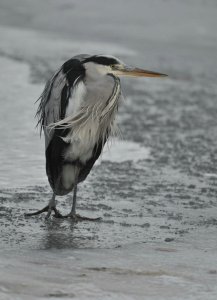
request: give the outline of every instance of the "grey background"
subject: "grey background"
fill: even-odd
[[[0,103],[1,107],[0,156],[0,299],[7,299],[163,299],[216,299],[217,289],[216,195],[217,169],[216,157],[217,141],[217,89],[216,85],[217,71],[217,2],[213,0],[191,0],[187,1],[157,0],[76,1],[56,0],[50,1],[0,0]],[[123,79],[122,83],[125,99],[119,110],[118,121],[124,140],[116,139],[103,155],[88,178],[79,188],[78,211],[84,215],[102,217],[102,222],[92,224],[85,222],[74,224],[67,220],[61,221],[53,219],[46,223],[43,216],[30,219],[24,219],[24,212],[43,207],[47,202],[51,193],[45,174],[44,141],[40,140],[34,116],[37,107],[34,103],[42,91],[45,82],[56,68],[67,59],[78,53],[102,53],[115,55],[126,63],[169,74],[168,79]],[[70,205],[70,196],[59,198],[58,205],[61,211],[68,212]]]

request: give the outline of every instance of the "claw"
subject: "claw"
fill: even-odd
[[[50,216],[52,211],[54,211],[55,215],[54,213],[54,217],[59,218],[63,218],[63,217],[60,212],[55,208],[57,207],[49,207],[49,205],[48,205],[42,209],[32,213],[25,213],[24,215],[27,217],[38,215],[44,212],[47,212],[47,214],[45,218],[48,219],[49,219]]]
[[[54,215],[55,218],[64,218],[64,217],[56,208],[55,206],[53,209],[55,214]]]
[[[31,216],[39,215],[40,214],[44,212],[47,212],[49,209],[49,205],[48,205],[42,209],[32,213],[25,213],[24,215],[28,217]]]
[[[100,217],[96,218],[92,218],[81,216],[78,214],[73,213],[69,213],[69,214],[62,217],[67,218],[71,218],[74,222],[85,221],[100,221],[101,219]]]

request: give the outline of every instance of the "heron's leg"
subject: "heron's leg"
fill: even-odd
[[[52,211],[54,211],[55,215],[54,216],[58,218],[61,218],[62,216],[56,208],[56,204],[55,195],[53,192],[53,195],[51,199],[49,201],[48,205],[44,207],[44,208],[33,213],[26,213],[25,216],[33,216],[38,215],[44,212],[47,212],[46,218],[47,220],[50,216]]]
[[[48,219],[49,219],[49,218],[51,214],[52,210],[56,209],[56,205],[55,194],[53,193],[52,197],[49,202],[48,206],[48,210],[47,214],[45,218]]]
[[[77,193],[77,182],[76,182],[74,187],[73,194],[73,201],[71,210],[70,215],[76,215],[76,207]]]
[[[69,214],[64,217],[68,217],[73,219],[73,220],[77,222],[78,221],[86,220],[93,221],[97,221],[101,219],[102,218],[92,218],[80,216],[79,214],[76,214],[76,208],[77,192],[77,183],[75,183],[73,193],[73,201],[71,210]]]

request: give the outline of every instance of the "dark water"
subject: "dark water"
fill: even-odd
[[[216,271],[217,181],[216,151],[217,147],[217,89],[216,85],[217,71],[217,1],[174,1],[170,0],[126,1],[30,1],[0,0],[0,102],[1,106],[0,159],[0,239],[1,249],[0,296],[3,299],[37,299],[60,298],[94,299],[184,299],[212,299],[216,299]],[[118,119],[124,140],[114,142],[79,190],[78,210],[83,215],[104,217],[101,222],[74,224],[68,220],[61,221],[53,219],[46,223],[43,216],[26,220],[23,215],[28,210],[43,207],[51,196],[44,168],[44,143],[35,127],[34,115],[37,107],[34,103],[42,91],[44,82],[61,63],[77,53],[100,53],[113,54],[129,64],[167,73],[168,79],[122,80],[125,99],[120,108]],[[70,205],[70,195],[59,199],[60,211],[68,212]]]

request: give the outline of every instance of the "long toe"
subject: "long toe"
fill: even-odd
[[[74,221],[76,222],[83,221],[100,221],[101,219],[100,217],[96,218],[91,218],[79,215],[80,214],[75,214],[71,213],[67,215],[64,217],[70,218]]]
[[[48,212],[49,210],[49,206],[48,205],[42,209],[32,213],[26,213],[23,215],[28,217],[38,215],[44,212]]]
[[[49,207],[49,205],[47,205],[47,206],[40,210],[32,213],[25,213],[24,215],[27,217],[38,215],[44,212],[47,212],[47,214],[45,218],[46,220],[50,218],[52,211],[54,211],[54,217],[57,218],[64,218],[64,216],[55,208],[57,207]]]

